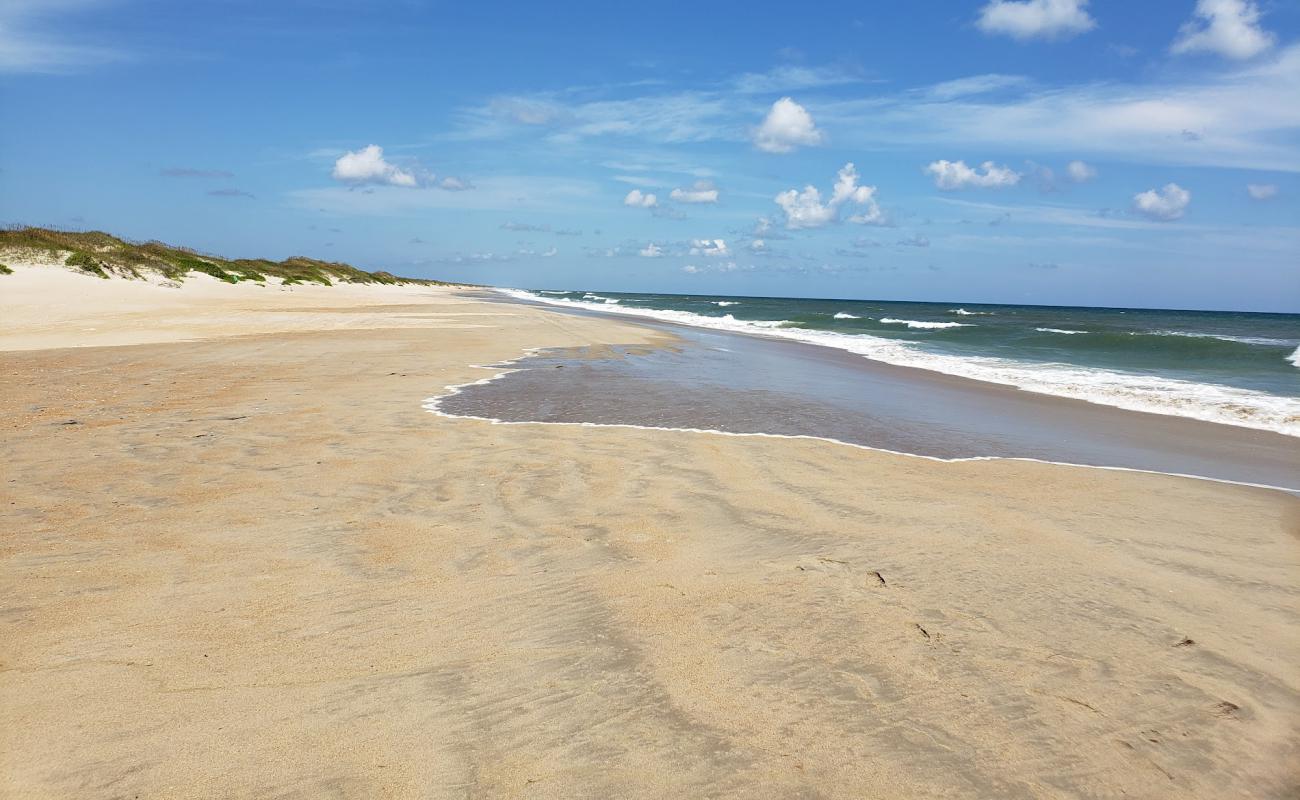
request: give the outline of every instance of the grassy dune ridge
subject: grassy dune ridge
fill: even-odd
[[[323,261],[296,255],[279,262],[263,259],[228,259],[154,241],[140,243],[130,242],[101,231],[73,232],[34,227],[19,227],[0,230],[0,261],[30,259],[60,263],[76,270],[103,278],[143,279],[152,275],[179,282],[192,272],[204,273],[232,284],[244,281],[265,282],[269,276],[277,278],[284,284],[316,283],[329,286],[338,283],[451,285],[441,281],[400,277],[384,271],[369,272],[345,263]],[[0,273],[11,272],[6,265]]]

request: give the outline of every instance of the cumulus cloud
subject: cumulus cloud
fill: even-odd
[[[805,108],[788,97],[783,97],[774,103],[762,123],[755,132],[753,140],[756,147],[760,150],[771,153],[788,153],[800,146],[816,146],[824,141],[824,134],[816,128],[813,118]]]
[[[541,257],[546,258],[555,257],[559,253],[558,249],[554,246],[541,253]]]
[[[334,180],[353,185],[361,185],[370,184],[414,188],[418,186],[419,182],[413,173],[402,169],[385,160],[382,147],[372,144],[360,150],[347,152],[336,160],[332,173]]]
[[[1274,184],[1252,184],[1247,184],[1247,191],[1251,198],[1257,200],[1267,200],[1276,196],[1278,192],[1278,187]]]
[[[1180,28],[1179,36],[1170,48],[1174,54],[1211,51],[1232,59],[1248,59],[1268,49],[1274,44],[1274,37],[1259,26],[1260,11],[1253,0],[1198,0],[1192,19]]]
[[[1152,219],[1162,221],[1172,221],[1182,217],[1190,202],[1191,192],[1172,182],[1158,190],[1152,189],[1136,194],[1133,198],[1133,206],[1136,211]]]
[[[1080,160],[1075,160],[1068,163],[1066,167],[1066,172],[1071,181],[1078,183],[1090,181],[1098,175],[1096,168]]]
[[[839,220],[841,207],[851,205],[861,208],[859,212],[848,217],[849,221],[860,224],[885,224],[885,218],[875,198],[876,186],[858,186],[858,175],[851,161],[839,170],[831,197],[823,203],[819,190],[810,184],[801,191],[790,189],[776,196],[775,201],[784,211],[787,228],[794,229],[822,227]]]
[[[644,193],[638,189],[632,189],[625,197],[623,203],[627,206],[645,208],[655,208],[658,204],[657,196],[652,193]]]
[[[1007,35],[1019,40],[1069,38],[1096,28],[1096,22],[1085,10],[1089,0],[993,0],[982,8],[976,25],[986,33]]]
[[[712,182],[705,180],[695,182],[690,188],[674,188],[670,194],[670,198],[677,202],[691,204],[702,204],[717,203],[719,192]]]
[[[449,176],[442,179],[438,184],[440,188],[449,191],[466,191],[474,188],[469,182],[454,176]]]
[[[969,167],[961,160],[954,162],[940,159],[928,165],[925,171],[934,176],[935,185],[942,190],[954,190],[972,187],[985,188],[998,188],[1016,185],[1023,175],[1004,166],[999,166],[990,161],[983,162],[978,169]]]
[[[690,254],[711,257],[725,257],[730,255],[730,251],[724,239],[695,239],[691,241]]]
[[[654,243],[650,242],[637,253],[642,257],[653,258],[663,257],[664,253],[663,249]]]

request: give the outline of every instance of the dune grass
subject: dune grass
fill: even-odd
[[[244,281],[263,283],[270,277],[279,278],[284,285],[314,283],[327,286],[337,283],[452,285],[438,280],[399,277],[385,271],[369,272],[348,264],[295,256],[278,262],[264,259],[228,259],[154,241],[135,243],[98,231],[77,232],[35,227],[19,227],[0,230],[0,254],[36,254],[50,261],[59,261],[74,269],[106,279],[113,277],[140,279],[151,273],[178,282],[193,272],[203,273],[232,284]],[[0,274],[8,274],[13,271],[5,266]]]

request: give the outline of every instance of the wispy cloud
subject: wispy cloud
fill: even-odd
[[[205,169],[182,167],[168,167],[160,170],[159,175],[166,177],[184,177],[207,178],[230,178],[234,177],[234,173],[226,170]]]
[[[33,73],[56,74],[77,72],[100,65],[129,60],[131,53],[97,42],[79,40],[66,34],[69,19],[78,12],[86,11],[103,4],[103,0],[49,0],[42,2],[27,0],[6,0],[0,3],[0,73]]]
[[[838,145],[911,147],[920,144],[994,148],[1032,153],[1069,153],[1132,162],[1300,171],[1300,148],[1295,135],[1300,129],[1300,45],[1291,45],[1267,61],[1194,80],[1141,84],[1108,82],[1053,88],[1031,88],[1010,98],[965,97],[943,102],[903,95],[821,102],[812,108],[822,126],[833,132]]]
[[[837,66],[819,66],[781,65],[765,72],[742,74],[726,82],[726,88],[745,94],[779,93],[860,83],[866,80],[859,70]]]
[[[287,196],[296,205],[335,214],[354,214],[368,216],[415,214],[431,209],[493,210],[509,213],[536,212],[558,213],[567,212],[589,213],[598,205],[593,201],[601,192],[594,182],[557,177],[502,175],[477,179],[473,192],[413,191],[399,187],[379,186],[359,191],[342,185],[290,191]],[[571,232],[556,230],[555,235],[563,235]]]
[[[458,112],[455,139],[535,137],[548,148],[606,138],[626,152],[627,140],[640,141],[648,151],[661,148],[656,165],[637,155],[608,158],[610,168],[626,176],[691,169],[672,148],[683,143],[755,141],[763,149],[779,152],[828,141],[841,148],[976,148],[1122,162],[1300,171],[1300,44],[1292,44],[1246,65],[1218,72],[1151,81],[1113,81],[1047,86],[1013,75],[986,73],[888,93],[859,84],[826,86],[822,92],[771,107],[750,94],[714,89],[641,93],[634,87],[619,98],[575,100],[560,92],[517,98],[553,109],[546,122],[522,122],[512,105],[493,101]]]

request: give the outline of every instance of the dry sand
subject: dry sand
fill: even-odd
[[[20,798],[215,797],[1294,797],[1300,780],[1300,500],[1281,493],[1170,477],[1013,462],[945,464],[813,441],[599,428],[495,424],[437,417],[421,409],[425,398],[486,373],[469,365],[514,357],[528,347],[653,341],[645,328],[478,301],[450,290],[211,286],[166,289],[35,269],[0,277],[0,448],[0,796]]]

